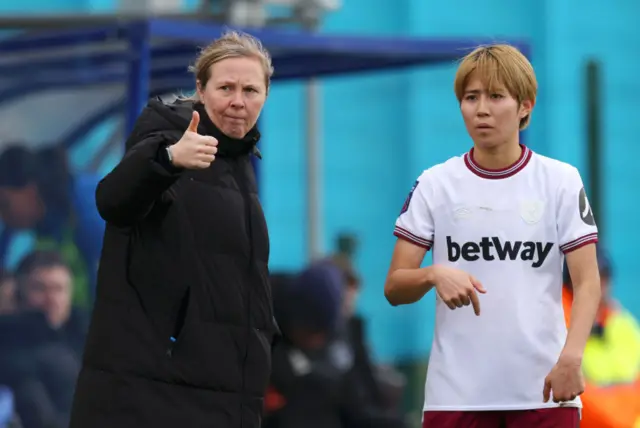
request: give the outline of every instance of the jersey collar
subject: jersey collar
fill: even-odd
[[[480,166],[475,162],[473,157],[474,149],[472,148],[469,152],[464,155],[464,161],[469,170],[481,178],[490,179],[502,179],[510,177],[522,170],[527,165],[531,158],[533,153],[529,148],[521,144],[522,150],[520,157],[515,163],[508,167],[501,169],[487,169]]]

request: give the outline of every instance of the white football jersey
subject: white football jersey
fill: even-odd
[[[562,303],[562,274],[564,254],[588,244],[597,242],[597,229],[579,172],[568,164],[536,154],[523,146],[522,156],[515,164],[505,170],[486,170],[473,161],[473,151],[430,168],[421,174],[407,198],[395,226],[396,236],[433,251],[433,263],[461,269],[476,277],[488,291],[480,295],[481,316],[476,316],[471,306],[451,310],[436,296],[436,323],[426,381],[424,410],[454,410],[458,411],[534,409],[559,406],[552,402],[543,404],[543,386],[545,377],[556,363],[564,345],[567,333]],[[561,405],[581,407],[580,399]]]

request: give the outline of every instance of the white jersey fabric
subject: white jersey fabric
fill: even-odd
[[[473,151],[430,168],[421,174],[408,197],[396,222],[394,234],[398,237],[432,250],[434,263],[458,268],[476,277],[488,291],[480,296],[481,314],[478,318],[470,306],[451,310],[436,295],[436,323],[426,381],[424,411],[443,411],[514,410],[558,407],[552,402],[543,404],[543,386],[545,378],[557,361],[565,342],[567,332],[562,303],[562,274],[564,254],[588,244],[597,242],[597,229],[578,170],[568,164],[533,153],[529,148],[522,146],[522,156],[513,166],[502,170],[484,170],[473,161]],[[579,398],[562,406],[582,407]]]

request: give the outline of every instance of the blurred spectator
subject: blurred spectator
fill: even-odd
[[[16,271],[18,309],[23,313],[34,311],[44,314],[49,328],[56,332],[57,339],[71,348],[79,358],[82,354],[88,325],[89,314],[85,309],[74,307],[71,298],[75,284],[69,267],[61,255],[54,251],[35,251],[23,259]]]
[[[583,368],[586,381],[594,385],[606,386],[618,384],[629,384],[640,380],[640,323],[612,296],[611,289],[613,274],[612,263],[608,254],[602,247],[598,246],[597,253],[600,272],[602,295],[599,310],[590,337],[587,342],[583,359]],[[571,286],[571,280],[565,267],[565,307],[569,306],[572,299]]]
[[[0,156],[0,218],[6,227],[0,239],[0,260],[5,256],[13,233],[22,230],[30,230],[36,234],[35,250],[55,250],[60,252],[73,273],[74,281],[74,302],[81,305],[89,304],[91,287],[96,270],[102,233],[98,223],[86,220],[89,213],[84,210],[74,210],[77,200],[74,180],[69,172],[65,150],[61,147],[53,146],[33,151],[21,145],[11,145]],[[95,208],[93,215],[97,217]]]
[[[350,256],[338,253],[328,260],[339,268],[343,275],[345,287],[342,309],[343,316],[347,321],[357,317],[356,312],[357,299],[361,290],[361,281],[352,263]]]
[[[79,371],[83,346],[88,323],[88,316],[83,310],[72,307],[71,298],[73,285],[70,269],[58,253],[50,251],[36,251],[21,261],[16,271],[16,281],[17,313],[0,317],[0,383],[9,386],[14,392],[17,411],[25,428],[61,428],[67,426],[76,379]]]
[[[597,253],[602,290],[600,307],[584,352],[582,364],[586,385],[585,392],[580,396],[583,403],[583,412],[580,426],[586,428],[623,428],[640,426],[640,324],[613,296],[611,291],[614,278],[614,271],[612,261],[602,246],[598,244]],[[565,264],[564,274],[563,303],[566,321],[569,326],[573,296],[571,279]]]
[[[613,296],[611,292],[611,285],[613,277],[613,266],[608,254],[602,247],[598,245],[598,266],[600,270],[600,282],[602,289],[602,297],[594,325],[586,345],[582,364],[586,381],[594,385],[606,386],[620,384],[627,384],[640,380],[640,324]],[[565,266],[565,289],[564,293],[565,307],[569,306],[572,299],[571,286],[571,279]]]
[[[14,277],[7,271],[0,267],[0,315],[3,315],[13,313],[16,307],[15,290],[16,286]]]
[[[342,322],[343,298],[345,287],[343,273],[332,263],[325,260],[314,264],[304,271],[292,283],[282,282],[275,296],[278,320],[283,334],[282,339],[275,344],[273,352],[273,366],[270,386],[266,398],[264,428],[359,428],[398,427],[398,421],[372,409],[366,402],[362,402],[358,387],[351,383],[349,374],[354,364],[354,355],[349,344],[337,336]]]
[[[360,401],[372,409],[376,409],[380,412],[386,412],[388,417],[395,414],[398,421],[399,427],[403,418],[401,413],[400,406],[404,391],[405,383],[404,377],[392,367],[376,365],[371,357],[366,338],[366,320],[356,313],[357,300],[361,290],[361,281],[349,257],[344,254],[337,254],[331,260],[343,272],[345,284],[345,293],[342,307],[345,320],[344,327],[344,336],[351,348],[354,355],[354,364],[349,373],[350,382],[360,395]]]

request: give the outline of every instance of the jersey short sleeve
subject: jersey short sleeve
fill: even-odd
[[[566,174],[562,182],[559,192],[558,213],[557,224],[560,249],[565,253],[570,252],[590,243],[596,243],[598,240],[598,229],[585,190],[580,174],[576,168],[571,167],[570,171]]]
[[[428,250],[432,248],[433,242],[434,228],[432,216],[428,204],[428,194],[429,186],[426,171],[416,180],[403,205],[399,216],[396,221],[394,231],[394,235],[399,238],[403,239]]]

